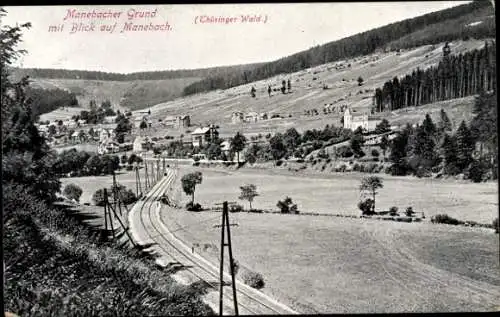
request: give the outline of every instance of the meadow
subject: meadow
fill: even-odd
[[[72,183],[82,188],[83,192],[79,202],[82,203],[90,202],[93,206],[92,196],[94,192],[101,188],[110,188],[113,183],[113,179],[111,175],[105,176],[90,176],[80,177],[60,178],[62,191],[66,185]],[[123,170],[116,173],[116,179],[118,183],[123,185],[135,192],[136,188],[135,177],[135,171],[127,171]],[[144,175],[144,171],[141,169],[141,180]]]
[[[428,221],[431,215],[446,213],[459,219],[490,223],[497,214],[498,202],[497,183],[474,184],[457,181],[395,177],[382,174],[384,185],[377,197],[377,210],[386,209],[394,205],[402,209],[411,204],[416,212],[425,211],[426,219],[420,223],[405,223],[360,219],[299,215],[230,213],[230,222],[239,225],[232,228],[233,254],[240,265],[239,276],[248,271],[255,271],[263,274],[266,285],[263,291],[302,313],[381,313],[482,311],[494,310],[500,295],[500,278],[498,274],[498,237],[491,229],[432,224]],[[253,208],[277,210],[276,201],[287,195],[291,196],[302,212],[334,213],[360,215],[358,207],[360,179],[367,174],[351,173],[297,175],[285,170],[240,169],[236,171],[182,166],[179,176],[196,169],[203,173],[203,182],[196,188],[195,200],[207,208],[225,200],[238,202],[248,208],[248,203],[238,200],[240,185],[251,183],[256,184],[260,195],[253,202]],[[190,212],[165,206],[162,211],[162,219],[178,238],[195,247],[196,251],[214,263],[219,261],[220,230],[212,226],[220,223],[221,213],[212,211]],[[187,202],[190,198],[180,192],[180,185],[177,179],[175,198]]]
[[[240,263],[240,272],[250,270],[262,273],[266,284],[262,291],[302,313],[382,313],[484,311],[493,310],[500,294],[500,278],[498,274],[498,238],[492,230],[420,223],[403,223],[330,217],[270,214],[230,213],[230,222],[239,225],[231,228],[234,258]],[[165,207],[162,212],[162,219],[176,236],[188,244],[199,243],[195,251],[217,264],[220,241],[220,230],[212,226],[220,223],[220,212],[189,212]],[[207,251],[205,245],[211,246]]]
[[[204,168],[199,170],[203,173],[203,181],[196,189],[195,200],[205,207],[210,207],[225,200],[238,202],[248,209],[248,202],[238,200],[240,191],[239,187],[245,184],[255,184],[260,195],[254,199],[253,208],[278,210],[276,204],[279,199],[289,196],[298,204],[299,211],[335,214],[345,214],[356,215],[360,214],[357,204],[360,199],[359,187],[362,177],[369,174],[359,173],[337,173],[325,174],[304,172],[300,173],[289,172],[285,170],[265,170],[244,168],[237,171],[229,170]],[[409,177],[398,177],[380,173],[379,176],[383,178],[384,186],[376,197],[376,210],[387,210],[394,205],[402,212],[411,205],[416,212],[424,212],[428,220],[433,215],[445,213],[452,217],[462,220],[469,220],[490,224],[497,215],[498,205],[498,184],[493,182],[483,183],[472,183],[465,181]],[[195,168],[182,166],[181,175]],[[184,203],[188,201],[188,197],[183,194]]]

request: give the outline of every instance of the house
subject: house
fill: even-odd
[[[204,145],[202,144],[208,143],[214,138],[218,136],[218,132],[214,125],[209,126],[211,127],[201,127],[196,129],[191,133],[192,139],[192,143],[194,147],[200,147]]]
[[[114,130],[112,129],[99,128],[98,130],[99,136],[99,142],[101,143],[106,142],[106,141],[115,139],[116,136]]]
[[[80,142],[79,132],[78,131],[74,131],[76,132],[73,132],[71,136],[69,137],[71,137],[71,141],[76,143]]]
[[[231,116],[231,122],[234,124],[236,124],[244,122],[244,114],[241,112],[233,112]]]
[[[116,115],[114,116],[105,116],[103,120],[103,123],[108,124],[115,123],[115,121],[117,117]]]
[[[259,115],[259,119],[262,120],[267,120],[269,116],[268,115],[268,114],[264,112],[265,113],[260,113]]]
[[[230,147],[230,141],[226,140],[221,143],[221,150],[223,154],[227,157],[229,156],[230,149],[231,145]]]
[[[144,140],[141,136],[137,136],[134,141],[133,143],[132,150],[134,153],[143,152],[144,150],[143,146]]]
[[[190,125],[190,116],[188,115],[183,115],[179,116],[168,116],[164,119],[163,124],[168,128],[174,128],[189,127]]]
[[[380,144],[382,140],[382,137],[385,135],[389,141],[393,140],[397,135],[398,134],[394,131],[389,131],[391,132],[382,133],[384,134],[372,135],[364,136],[364,144],[367,145],[371,145],[371,146]]]
[[[75,128],[77,127],[77,123],[73,120],[67,120],[63,122],[63,125],[68,128],[71,129]]]
[[[86,121],[81,119],[80,118],[77,122],[77,125],[80,126],[85,126],[86,125]]]
[[[98,154],[116,153],[120,151],[120,149],[119,144],[113,141],[105,141],[107,142],[100,143],[98,146]]]
[[[353,131],[360,127],[366,131],[373,131],[377,125],[382,121],[371,117],[366,113],[359,113],[359,114],[349,108],[349,107],[345,110],[343,120],[344,118],[344,128],[349,129]]]
[[[49,125],[41,124],[36,126],[38,127],[37,128],[39,132],[43,133],[47,133],[49,129]]]
[[[250,112],[245,115],[245,122],[257,122],[259,118],[259,114],[255,112]]]

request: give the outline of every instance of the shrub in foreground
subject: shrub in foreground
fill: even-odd
[[[370,198],[368,198],[363,201],[360,201],[358,204],[358,208],[362,211],[362,215],[372,215],[373,213],[374,200]]]
[[[189,211],[195,211],[197,212],[202,210],[202,206],[198,203],[194,203],[194,205],[192,202],[188,202],[186,205],[186,209]]]
[[[414,212],[412,207],[410,206],[411,207],[407,207],[405,213],[406,216],[411,217],[414,215]]]
[[[243,282],[253,288],[259,289],[263,288],[265,284],[263,276],[259,273],[250,271],[251,272],[245,272],[243,275]]]
[[[243,206],[239,204],[233,204],[235,205],[230,205],[229,210],[229,212],[239,212],[243,211]]]
[[[280,210],[281,213],[293,213],[297,214],[299,213],[298,209],[297,204],[293,204],[293,202],[291,198],[287,196],[283,201],[279,200],[277,204],[277,206]]]
[[[445,224],[458,225],[463,223],[463,222],[451,217],[446,214],[439,214],[432,217],[431,218],[431,223],[440,223]]]
[[[398,213],[398,207],[394,206],[392,206],[389,211],[389,214],[392,216],[396,216],[398,215],[397,211]]]

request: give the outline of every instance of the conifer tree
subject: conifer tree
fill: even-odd
[[[462,121],[456,133],[457,151],[457,166],[462,170],[466,168],[472,161],[472,155],[474,148],[474,141],[472,137],[472,133],[471,132],[464,121]]]

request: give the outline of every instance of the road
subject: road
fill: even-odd
[[[201,282],[209,292],[205,299],[215,312],[219,313],[218,291],[220,286],[219,279],[219,268],[197,254],[192,253],[190,248],[174,236],[162,222],[160,218],[161,204],[158,200],[172,184],[175,179],[177,173],[175,169],[168,169],[163,178],[140,200],[134,206],[130,212],[129,217],[130,228],[133,239],[140,245],[151,245],[147,250],[159,257],[156,261],[166,268],[175,269],[182,278],[191,282]],[[246,315],[267,315],[296,314],[298,313],[257,290],[237,281],[237,295],[239,314]],[[230,284],[231,276],[224,271],[224,292],[223,315],[234,315],[232,289]]]

